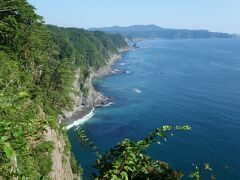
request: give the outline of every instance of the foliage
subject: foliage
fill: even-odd
[[[52,164],[53,164],[51,156],[51,154],[54,148],[54,146],[53,142],[49,141],[45,142],[42,142],[39,144],[34,148],[35,154],[34,153],[35,159],[35,164],[37,164],[38,171],[41,175],[41,176],[45,177],[49,174],[52,169]]]
[[[154,143],[161,143],[161,140],[167,141],[166,140],[167,133],[172,135],[175,130],[179,130],[184,131],[192,129],[188,126],[181,126],[176,127],[168,126],[163,126],[162,128],[158,128],[153,132],[149,134],[146,138],[135,143],[127,139],[124,140],[118,144],[118,145],[111,149],[104,155],[97,160],[95,167],[99,172],[95,177],[95,179],[179,179],[182,175],[181,173],[170,169],[168,164],[160,161],[155,161],[145,154],[147,149]],[[160,139],[156,138],[160,137]]]
[[[80,80],[82,85],[89,74],[90,69],[96,69],[104,64],[110,53],[115,53],[117,46],[111,40],[111,36],[100,32],[100,34],[80,29],[67,29],[50,26],[46,26],[43,22],[42,18],[35,13],[35,9],[25,0],[0,0],[0,175],[0,179],[7,179],[16,178],[23,179],[46,178],[51,169],[52,164],[51,155],[53,146],[51,142],[46,142],[44,136],[48,126],[57,129],[58,127],[57,116],[63,112],[63,110],[68,111],[73,107],[73,101],[71,97],[73,90],[72,85],[75,78],[75,70],[80,68],[83,76]]]
[[[200,170],[198,166],[194,165],[195,167],[195,171],[191,172],[192,173],[188,176],[191,178],[195,178],[196,180],[200,180],[201,176],[200,174]]]
[[[159,161],[155,161],[145,154],[147,150],[153,143],[159,143],[160,145],[161,141],[166,141],[167,134],[173,135],[174,131],[187,131],[192,129],[188,126],[178,126],[174,127],[170,126],[163,126],[162,128],[158,128],[153,132],[149,134],[146,138],[137,142],[130,141],[128,138],[119,143],[113,148],[109,149],[106,153],[102,155],[97,147],[87,137],[84,131],[79,128],[78,131],[78,135],[81,142],[86,146],[91,148],[91,150],[95,152],[98,158],[94,167],[98,170],[98,174],[94,174],[94,178],[99,180],[106,179],[169,179],[179,179],[182,177],[182,173],[171,169],[167,163]]]
[[[48,26],[44,25],[42,18],[35,13],[34,8],[25,0],[0,0],[0,179],[46,179],[52,168],[52,161],[51,154],[54,148],[53,143],[44,139],[44,135],[48,126],[56,129],[59,127],[57,123],[57,116],[65,110],[70,110],[73,106],[73,102],[70,95],[73,93],[72,86],[75,76],[75,70],[80,69],[82,74],[79,80],[84,94],[89,92],[82,86],[92,70],[96,70],[105,65],[107,61],[113,53],[117,53],[117,49],[127,46],[124,38],[120,35],[112,35],[97,31],[90,32],[82,29],[72,28],[61,28],[54,26]],[[146,155],[146,150],[152,144],[161,142],[156,138],[160,137],[166,141],[166,135],[176,130],[188,130],[191,128],[187,126],[177,127],[166,126],[157,129],[146,138],[137,142],[133,142],[127,139],[119,143],[115,148],[111,149],[105,154],[101,155],[100,150],[85,136],[85,132],[79,128],[78,134],[82,142],[98,155],[98,159],[95,166],[98,172],[94,177],[97,179],[180,179],[181,173],[170,169],[169,165],[159,161],[155,161]],[[82,174],[82,169],[77,165],[76,161],[72,155],[70,159],[73,172],[77,174]],[[200,178],[199,168],[196,167],[196,171],[191,174],[192,177]],[[65,153],[67,154],[70,148],[69,144],[67,144]],[[211,169],[207,163],[205,169]]]
[[[83,87],[82,90],[84,96],[87,97],[89,94],[89,88],[87,87]]]
[[[80,66],[85,70],[87,70],[92,66],[95,70],[104,65],[105,65],[107,59],[109,59],[110,55],[117,52],[117,48],[122,48],[127,46],[127,44],[123,37],[119,35],[112,35],[104,33],[99,31],[93,32],[87,31],[83,29],[73,28],[61,28],[54,26],[48,25],[48,29],[52,35],[52,39],[59,47],[60,51],[58,59],[68,58],[72,57],[72,61],[75,65]]]
[[[123,36],[119,34],[110,34],[112,40],[117,47],[118,48],[128,47],[127,46],[127,45],[125,40],[123,40]]]
[[[141,39],[161,38],[166,39],[193,39],[214,38],[236,38],[239,36],[235,34],[222,33],[216,32],[210,32],[206,30],[196,30],[178,29],[174,29],[164,28],[154,25],[132,25],[134,26],[124,27],[117,27],[119,26],[100,28],[94,28],[91,30],[96,30],[114,34],[119,34],[125,37],[130,40]]]
[[[117,144],[114,148],[109,149],[105,154],[102,154],[98,148],[90,140],[87,136],[84,130],[82,130],[79,126],[78,131],[78,136],[82,144],[87,147],[92,151],[96,153],[97,159],[95,165],[93,166],[97,171],[97,173],[93,173],[93,178],[97,180],[118,179],[130,179],[135,180],[142,179],[157,180],[161,179],[168,180],[179,180],[184,176],[182,172],[171,169],[169,165],[165,162],[153,159],[147,155],[147,151],[150,146],[155,143],[160,144],[165,141],[168,135],[173,136],[175,131],[188,131],[192,128],[188,126],[178,126],[174,127],[170,126],[164,126],[156,129],[142,140],[136,142],[126,139]],[[198,180],[202,179],[201,171],[205,171],[205,178],[213,180],[215,179],[215,176],[206,172],[212,172],[212,168],[210,167],[209,163],[204,163],[202,168],[194,164],[193,165],[195,169],[188,177]]]
[[[88,148],[93,152],[99,157],[101,156],[101,154],[100,150],[97,146],[96,147],[92,141],[89,141],[91,140],[87,137],[86,132],[79,127],[78,130],[78,137],[81,143]]]
[[[201,175],[201,172],[202,170],[206,172],[209,171],[207,172],[212,172],[212,168],[210,167],[209,163],[204,163],[203,166],[203,168],[202,168],[199,166],[195,164],[193,164],[193,165],[195,169],[194,171],[190,173],[189,177],[193,179],[199,180],[203,179]],[[208,179],[212,180],[216,179],[214,175],[212,174],[210,174],[210,178]]]
[[[70,158],[70,162],[72,170],[72,171],[74,174],[78,174],[78,175],[82,176],[83,172],[83,171],[82,167],[78,165],[78,163],[75,158],[73,154],[71,154]]]

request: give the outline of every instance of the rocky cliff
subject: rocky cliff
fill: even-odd
[[[91,70],[90,76],[86,79],[83,85],[84,89],[88,89],[85,93],[81,91],[81,73],[80,69],[77,69],[75,75],[75,80],[73,84],[74,93],[71,94],[75,105],[73,111],[69,112],[64,112],[64,117],[59,117],[59,123],[68,124],[72,122],[66,122],[77,112],[90,111],[93,107],[102,105],[107,102],[108,98],[103,95],[95,90],[92,84],[92,79],[97,76],[103,76],[108,74],[111,69],[111,65],[122,56],[119,54],[113,54],[111,58],[107,60],[106,64],[107,65],[95,72]],[[50,174],[50,178],[54,180],[65,180],[82,179],[73,173],[70,162],[70,152],[65,152],[67,141],[64,137],[62,133],[59,133],[49,127],[46,134],[46,140],[54,142],[54,150],[52,153],[52,158],[53,164],[52,171]]]
[[[55,180],[74,180],[72,179],[82,180],[80,179],[82,178],[75,174],[73,174],[70,162],[70,158],[71,158],[70,152],[65,152],[66,145],[67,147],[66,141],[61,133],[59,133],[49,127],[47,130],[46,139],[48,141],[52,141],[54,144],[54,149],[52,153],[52,158],[53,164],[51,173],[49,175],[50,179]]]
[[[73,121],[78,119],[89,112],[94,107],[103,105],[108,102],[108,98],[103,95],[95,90],[92,84],[92,81],[94,77],[107,75],[111,70],[111,66],[117,59],[121,58],[121,54],[114,54],[106,61],[106,65],[98,70],[97,72],[90,70],[90,74],[88,78],[85,80],[84,84],[81,85],[81,72],[80,69],[77,69],[75,75],[75,80],[73,84],[74,93],[71,94],[72,97],[74,101],[74,106],[73,111],[68,112],[64,112],[64,117],[59,117],[59,122],[65,124],[63,125],[71,124]],[[86,90],[84,92],[81,90],[81,87]]]

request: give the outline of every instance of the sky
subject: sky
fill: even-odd
[[[103,27],[116,26],[114,25],[123,26],[149,24],[155,24],[167,28],[190,29],[206,29],[212,31],[235,33],[240,34],[240,0],[28,0],[30,4],[34,5],[39,15],[43,16],[46,23],[66,27],[78,27],[82,28]]]

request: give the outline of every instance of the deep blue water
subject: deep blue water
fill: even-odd
[[[122,59],[115,64],[114,68],[131,71],[131,74],[119,74],[97,79],[95,85],[97,90],[101,91],[105,95],[111,97],[114,104],[111,106],[95,110],[95,116],[85,123],[82,127],[91,139],[97,145],[104,150],[114,146],[119,141],[125,138],[129,138],[133,140],[138,140],[142,138],[154,129],[163,125],[190,125],[193,131],[178,133],[173,137],[169,137],[167,143],[160,145],[155,145],[150,149],[149,154],[155,159],[159,159],[170,163],[172,167],[181,170],[186,174],[193,170],[192,163],[198,164],[209,163],[218,179],[240,179],[240,39],[212,39],[210,40],[149,40],[138,43],[139,46],[144,47],[136,50],[124,53]],[[81,146],[76,137],[76,132],[72,129],[69,134],[73,152],[78,160],[83,166],[85,170],[85,176],[89,176],[93,169],[89,167],[94,163],[95,158],[93,154]]]

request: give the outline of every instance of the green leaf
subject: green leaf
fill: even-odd
[[[132,168],[128,167],[130,166],[126,166],[123,168],[127,171],[133,171]]]
[[[111,180],[118,180],[118,179],[116,175],[112,175]]]
[[[15,151],[14,151],[9,143],[5,143],[4,146],[4,151],[8,159],[10,159],[10,160],[16,157],[16,155]]]
[[[19,94],[20,98],[28,97],[30,95],[26,92],[20,92]]]
[[[2,137],[1,138],[2,143],[3,142],[7,141],[8,137],[9,136],[4,136]]]
[[[122,172],[121,175],[122,178],[128,180],[128,174],[126,172]]]

